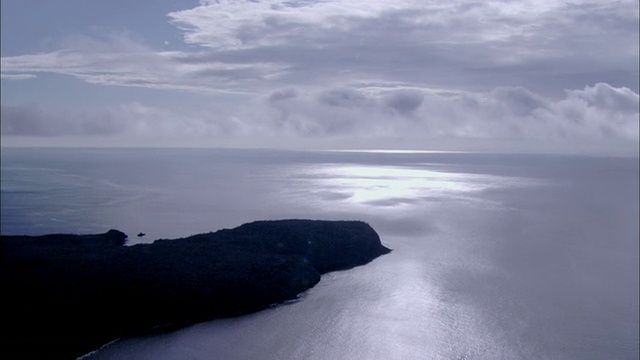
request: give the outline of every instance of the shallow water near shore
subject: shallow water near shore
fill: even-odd
[[[8,149],[2,150],[2,234],[41,234],[55,232],[98,233],[114,227],[130,235],[130,244],[230,228],[251,220],[293,218],[365,220],[380,234],[383,244],[395,250],[362,267],[327,274],[298,301],[246,316],[203,323],[169,333],[114,342],[89,356],[96,359],[325,359],[329,358],[356,359],[634,359],[638,357],[638,159],[615,158],[433,153],[306,152],[249,150],[155,149]]]

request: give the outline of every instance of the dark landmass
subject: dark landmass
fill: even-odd
[[[124,246],[127,236],[116,229],[99,235],[1,236],[2,268],[2,340],[0,358],[51,358],[74,359],[115,339],[147,333],[153,329],[165,329],[222,317],[234,316],[260,310],[270,305],[294,299],[320,281],[320,274],[365,264],[390,250],[381,244],[378,234],[366,223],[354,221],[283,220],[254,222],[235,228],[173,240],[157,240],[151,244]]]

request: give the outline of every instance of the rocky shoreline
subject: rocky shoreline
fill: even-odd
[[[353,221],[280,220],[252,222],[235,228],[173,240],[157,240],[150,244],[125,245],[127,236],[116,229],[97,235],[2,236],[3,318],[2,358],[51,358],[72,359],[87,353],[117,338],[129,336],[163,326],[175,327],[222,317],[235,316],[260,310],[270,305],[293,299],[319,282],[321,274],[363,265],[391,251],[381,244],[378,234],[365,222]]]

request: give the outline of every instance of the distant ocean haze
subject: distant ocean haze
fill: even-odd
[[[363,220],[369,223],[394,252],[360,268],[328,274],[298,302],[238,318],[213,321],[168,334],[119,341],[91,355],[100,359],[210,358],[211,354],[227,359],[263,358],[268,359],[420,359],[425,358],[468,359],[567,359],[638,358],[638,159],[462,153],[297,151],[197,149],[66,149],[2,148],[1,234],[98,233],[113,228],[126,232],[131,244],[230,228],[252,220],[294,218]]]

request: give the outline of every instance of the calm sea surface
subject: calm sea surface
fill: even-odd
[[[115,342],[93,354],[94,359],[633,359],[639,358],[638,281],[638,159],[438,153],[302,152],[254,150],[156,149],[29,149],[3,148],[1,168],[1,234],[98,233],[114,228],[128,233],[132,244],[234,227],[251,220],[293,218],[366,220],[394,252],[356,269],[328,274],[299,301],[246,316],[203,323],[170,333]]]

